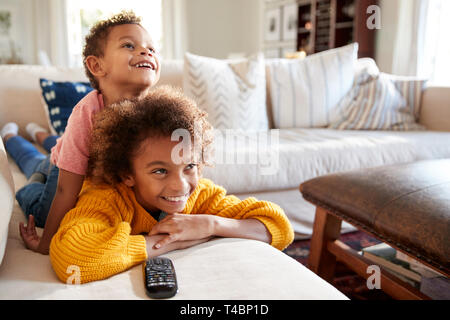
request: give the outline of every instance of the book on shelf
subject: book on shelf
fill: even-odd
[[[375,264],[384,268],[398,278],[418,289],[423,293],[433,299],[442,299],[446,300],[450,299],[450,279],[443,274],[425,265],[419,261],[411,257],[404,253],[399,251],[385,243],[381,243],[376,245],[364,248],[359,253]]]
[[[362,249],[361,254],[366,258],[374,263],[385,268],[390,271],[395,275],[399,275],[402,280],[407,279],[410,284],[414,283],[413,286],[418,287],[421,281],[421,274],[411,269],[410,263],[396,258],[397,250],[385,243],[381,243],[376,245],[365,248]]]
[[[420,291],[429,297],[436,300],[450,300],[450,281],[448,277],[442,276],[438,276],[429,278],[423,277],[420,287]]]
[[[411,270],[412,270],[422,275],[422,277],[431,278],[444,276],[443,274],[436,271],[404,253],[397,250],[396,254],[396,258],[402,261],[409,263]]]

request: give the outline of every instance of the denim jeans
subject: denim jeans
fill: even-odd
[[[5,144],[5,148],[28,179],[34,172],[39,172],[43,174],[45,178],[45,183],[35,182],[29,183],[17,191],[16,198],[19,204],[27,217],[31,214],[34,216],[37,227],[44,227],[47,216],[56,191],[59,169],[50,163],[50,156],[42,154],[35,146],[25,139],[19,136],[14,136],[7,140]],[[49,152],[56,143],[57,136],[50,136],[43,142],[43,147]]]

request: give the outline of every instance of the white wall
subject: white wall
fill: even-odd
[[[17,50],[24,63],[31,64],[35,62],[35,38],[34,34],[35,26],[35,22],[33,2],[29,0],[0,0],[0,10],[5,10],[12,13],[11,20],[10,35],[14,42],[14,46]],[[1,48],[3,50],[9,50],[10,45],[2,41],[7,40],[3,37],[0,42]]]
[[[186,50],[196,54],[218,58],[227,58],[230,54],[241,53],[248,56],[261,50],[262,8],[262,0],[188,0],[186,3],[186,23],[187,29],[186,33],[187,39]]]
[[[262,50],[263,8],[263,0],[172,0],[176,6],[182,4],[182,14],[185,20],[182,26],[183,49],[196,54],[218,58],[227,58],[230,54],[239,53],[249,55]],[[51,12],[58,0],[1,0],[1,6],[11,6],[19,9],[20,22],[17,26],[17,30],[23,35],[22,50],[25,63],[39,63],[37,51],[41,49],[47,52],[51,60],[56,64],[62,64],[61,57],[56,56],[55,51],[51,44],[56,39],[51,39]],[[381,71],[392,72],[393,53],[399,14],[399,0],[380,0],[382,28],[377,31],[376,42],[376,60]],[[176,58],[182,58],[182,53],[179,49]],[[177,20],[182,19],[177,15]],[[56,40],[56,45],[61,42]]]
[[[17,14],[13,19],[12,34],[20,49],[24,64],[39,64],[39,51],[45,52],[52,63],[58,66],[66,66],[68,61],[67,50],[65,50],[67,40],[64,25],[61,21],[64,17],[64,2],[59,0],[1,0],[0,5],[0,10],[7,9]]]
[[[186,50],[201,55],[219,58],[225,58],[231,53],[243,53],[248,55],[262,50],[263,8],[263,0],[186,0],[185,14],[186,18]],[[397,26],[399,15],[399,0],[379,0],[379,5],[381,9],[381,29],[377,31],[375,42],[376,54],[375,58],[381,71],[388,73],[392,71],[394,44],[396,40]]]
[[[381,9],[381,29],[376,31],[376,37],[375,50],[376,54],[375,59],[379,68],[382,72],[391,73],[392,71],[394,50],[397,33],[397,26],[400,15],[399,4],[400,0],[379,0],[379,5]]]

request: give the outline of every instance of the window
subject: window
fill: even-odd
[[[428,6],[426,25],[424,52],[424,60],[422,74],[430,78],[430,80],[433,84],[442,85],[450,85],[450,41],[448,41],[448,32],[450,29],[450,1],[446,0],[430,0]]]
[[[105,18],[122,10],[133,10],[138,16],[142,17],[142,25],[151,35],[153,40],[158,48],[162,51],[162,0],[125,0],[79,0],[75,1],[66,1],[66,14],[69,62],[69,67],[78,67],[82,66],[82,50],[84,43],[84,39],[93,24],[100,19]]]

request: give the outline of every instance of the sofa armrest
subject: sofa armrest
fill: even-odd
[[[8,237],[8,232],[9,222],[12,214],[15,198],[14,196],[15,192],[14,184],[8,161],[2,138],[0,138],[0,205],[1,203],[0,212],[0,265],[3,259],[3,258]]]
[[[439,131],[450,131],[450,87],[429,87],[424,90],[422,97],[422,103],[419,122],[425,126],[428,130]]]

